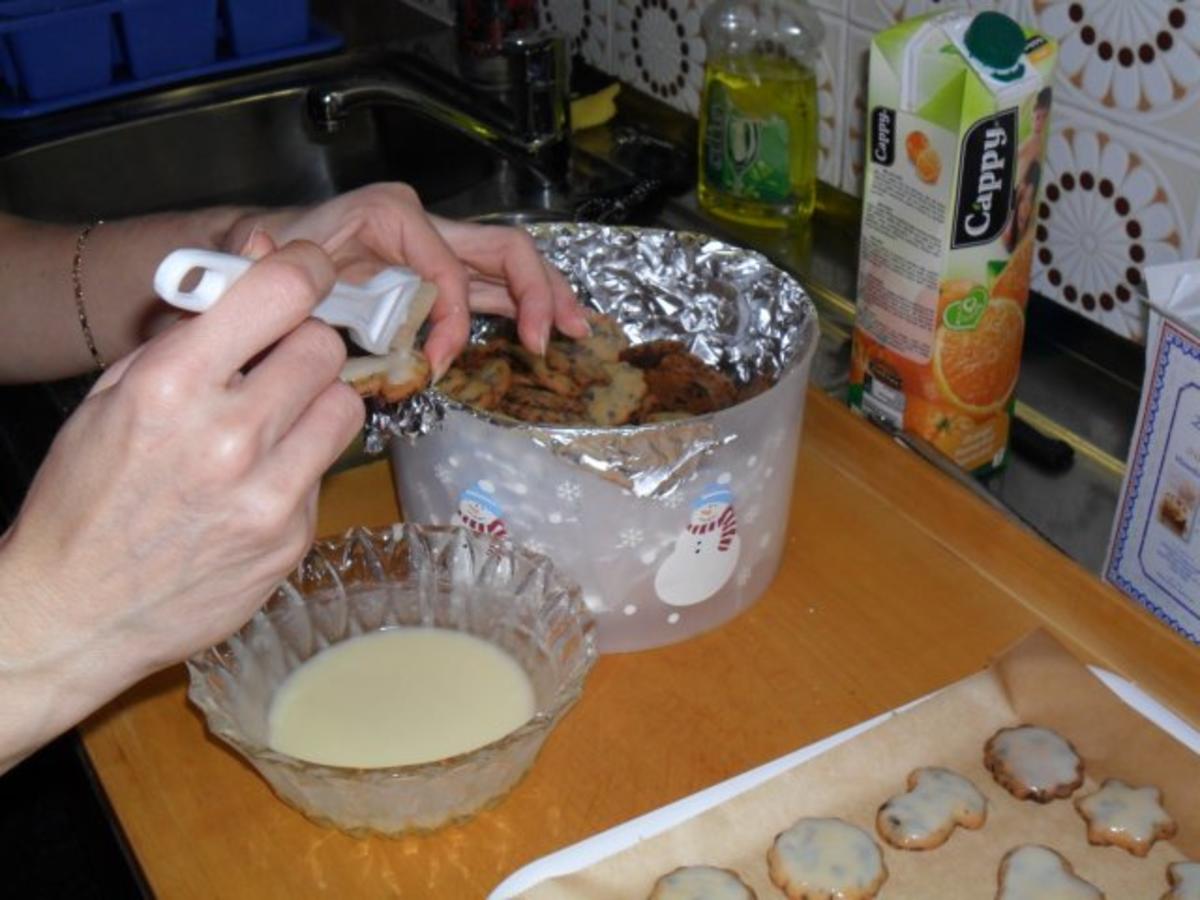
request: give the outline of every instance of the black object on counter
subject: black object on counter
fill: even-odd
[[[692,188],[695,170],[694,150],[680,148],[670,142],[647,134],[634,128],[624,127],[615,130],[613,159],[622,168],[632,173],[636,180],[607,191],[592,194],[575,207],[572,215],[576,220],[613,224],[634,224],[651,221],[668,198]]]
[[[1010,445],[1012,452],[1048,472],[1062,472],[1070,468],[1073,462],[1074,450],[1070,444],[1063,440],[1047,436],[1018,416],[1014,416],[1011,422]]]

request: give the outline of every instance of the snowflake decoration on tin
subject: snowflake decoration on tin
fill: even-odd
[[[676,509],[683,505],[685,499],[681,491],[677,489],[663,498],[662,501],[665,506],[670,509]]]
[[[631,549],[640,546],[644,540],[644,533],[641,529],[635,528],[626,528],[619,533],[616,545],[617,549]]]
[[[434,468],[434,474],[436,479],[444,485],[448,485],[452,483],[454,476],[452,469],[444,463],[437,463]]]
[[[582,491],[580,485],[573,481],[564,481],[557,485],[555,492],[559,500],[565,503],[571,504],[575,504],[581,501]]]

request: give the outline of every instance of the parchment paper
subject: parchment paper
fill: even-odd
[[[803,816],[838,816],[864,829],[882,846],[889,876],[878,897],[918,900],[990,900],[996,896],[999,861],[1012,846],[1038,842],[1059,851],[1082,876],[1104,891],[1109,900],[1153,900],[1166,892],[1166,864],[1189,856],[1200,860],[1200,757],[1120,701],[1062,646],[1044,632],[1034,632],[980,673],[953,685],[909,711],[709,811],[580,872],[542,883],[522,896],[542,900],[550,898],[645,898],[658,876],[682,864],[713,864],[735,869],[763,900],[783,896],[769,881],[765,859],[775,835]],[[1117,777],[1136,785],[1155,784],[1164,792],[1164,805],[1180,829],[1173,843],[1158,842],[1146,858],[1138,858],[1118,848],[1089,846],[1084,822],[1068,799],[1044,805],[1016,800],[995,782],[982,763],[984,742],[999,728],[1021,723],[1049,726],[1070,740],[1085,760],[1086,783],[1071,799],[1093,791],[1105,777]],[[911,769],[928,765],[946,766],[970,778],[989,800],[987,823],[978,831],[957,830],[941,848],[923,852],[896,850],[880,840],[873,825],[878,806],[901,790]]]

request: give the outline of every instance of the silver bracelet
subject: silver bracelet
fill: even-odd
[[[103,224],[103,220],[97,220],[82,227],[77,237],[72,268],[72,276],[75,304],[80,327],[89,352],[98,370],[102,371],[106,368],[106,364],[97,347],[88,319],[84,302],[84,291],[82,277],[83,259],[84,251],[88,237],[95,228]]]

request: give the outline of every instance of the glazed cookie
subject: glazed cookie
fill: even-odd
[[[736,872],[728,869],[704,865],[682,866],[659,878],[647,900],[755,900],[756,895],[742,880]]]
[[[1200,900],[1200,862],[1176,862],[1168,865],[1167,874],[1170,889],[1160,900]]]
[[[868,900],[875,897],[888,875],[880,847],[865,831],[842,820],[833,818],[803,818],[777,836],[766,857],[772,882],[784,892],[790,900]]]
[[[984,749],[984,763],[998,783],[1019,799],[1045,803],[1057,798],[1068,798],[1083,782],[1083,762],[1069,741],[1050,729],[1028,725],[1000,729],[987,742]]]
[[[1104,900],[1104,893],[1090,883],[1076,875],[1070,863],[1054,850],[1040,845],[1028,844],[1010,850],[1003,858],[998,873],[999,888],[995,900]]]
[[[970,780],[946,768],[926,767],[914,770],[907,778],[907,792],[893,797],[881,806],[876,817],[876,830],[886,842],[899,849],[924,850],[942,846],[957,826],[977,830],[985,824],[987,813],[987,800]]]
[[[397,403],[424,389],[429,384],[430,366],[424,355],[416,350],[398,350],[384,356],[364,356],[347,359],[341,371],[341,378],[357,390],[364,397],[377,396],[390,403]]]
[[[1162,807],[1160,790],[1155,786],[1132,787],[1117,779],[1106,779],[1098,791],[1075,800],[1074,805],[1087,824],[1087,836],[1091,844],[1103,846],[1118,846],[1139,857],[1146,857],[1156,840],[1173,838],[1177,829],[1176,823]]]

